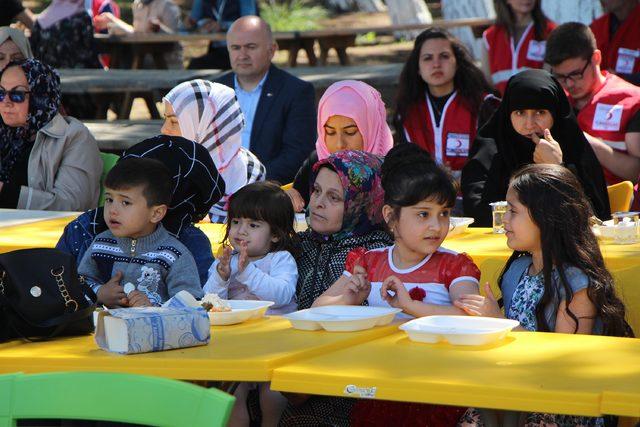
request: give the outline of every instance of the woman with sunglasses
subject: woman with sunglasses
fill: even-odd
[[[21,63],[10,62],[0,75],[0,207],[38,210],[83,211],[97,206],[102,168],[102,163],[96,141],[86,127],[76,119],[60,115],[58,111],[60,104],[60,79],[54,69],[34,59],[28,59]]]

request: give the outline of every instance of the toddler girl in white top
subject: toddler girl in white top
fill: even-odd
[[[268,314],[283,314],[296,310],[295,293],[298,274],[296,263],[290,251],[294,250],[298,238],[293,227],[295,217],[291,200],[279,186],[270,182],[255,182],[240,189],[231,196],[229,201],[225,239],[232,247],[226,246],[222,256],[213,263],[209,271],[209,277],[204,287],[205,293],[216,293],[223,299],[250,299],[272,301],[276,304],[269,309]],[[288,401],[278,392],[270,390],[269,383],[258,383],[260,406],[264,425],[277,425]],[[250,421],[246,403],[249,390],[254,384],[241,383],[233,394],[237,399],[230,418],[230,425],[249,425]]]
[[[283,314],[296,310],[295,293],[298,274],[296,263],[290,251],[294,250],[297,237],[293,227],[294,221],[294,212],[290,199],[280,187],[270,182],[255,182],[242,188],[230,197],[225,239],[231,246],[225,246],[222,256],[211,265],[209,272],[209,276],[204,288],[205,293],[217,293],[222,299],[248,299],[272,301],[276,304],[269,309],[268,314]]]

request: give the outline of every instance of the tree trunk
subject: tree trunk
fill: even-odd
[[[467,1],[463,2],[458,0],[441,0],[443,19],[483,18],[495,18],[495,12],[492,0],[481,0]],[[481,59],[481,39],[476,39],[470,27],[458,27],[448,30],[453,34],[467,46],[476,59]]]
[[[387,0],[387,8],[391,19],[392,25],[413,24],[423,23],[427,24],[432,22],[432,16],[424,1],[425,0]],[[417,31],[399,32],[395,34],[396,38],[414,39],[422,31],[416,30]]]
[[[603,11],[599,0],[542,0],[542,7],[543,11],[547,17],[556,23],[560,24],[571,21],[578,22],[588,25],[596,18],[602,15]]]

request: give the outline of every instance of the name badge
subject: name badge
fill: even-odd
[[[620,129],[623,107],[622,105],[613,105],[598,103],[596,109],[592,125],[592,130],[611,131],[619,131]]]
[[[450,157],[467,157],[469,152],[470,138],[470,134],[448,133],[446,141],[446,155]]]
[[[545,54],[546,48],[546,41],[541,41],[531,40],[529,43],[526,58],[532,61],[543,62]]]
[[[618,53],[615,69],[616,73],[629,74],[634,72],[636,58],[640,57],[640,51],[631,49],[623,48],[619,48]]]

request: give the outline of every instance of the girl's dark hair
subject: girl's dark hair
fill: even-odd
[[[591,206],[579,182],[570,170],[558,165],[528,165],[515,174],[510,184],[517,194],[519,201],[528,209],[530,217],[540,230],[540,235],[543,260],[544,294],[536,308],[536,318],[539,331],[549,331],[549,326],[544,316],[545,307],[559,297],[559,291],[552,282],[552,273],[554,266],[560,279],[560,285],[566,297],[567,313],[576,323],[575,333],[578,327],[578,319],[568,307],[573,297],[573,293],[564,272],[567,267],[575,267],[582,271],[589,279],[587,294],[596,309],[596,317],[602,320],[605,335],[616,336],[633,336],[633,332],[625,321],[625,308],[622,302],[615,294],[613,279],[606,267],[596,238],[590,227],[589,219],[592,215]],[[516,250],[509,259],[499,279],[500,287],[505,273],[516,259],[525,254]]]
[[[223,242],[228,241],[231,220],[238,218],[247,218],[264,221],[269,224],[272,234],[279,239],[271,244],[271,252],[280,251],[288,251],[294,254],[298,247],[298,236],[294,229],[295,214],[291,200],[287,194],[275,183],[267,181],[250,183],[230,196],[227,214],[227,224]]]
[[[449,175],[432,160],[430,154],[413,143],[396,145],[387,154],[381,168],[382,184],[385,193],[384,202],[394,208],[394,214],[398,216],[400,208],[415,205],[424,200],[429,199],[451,208],[455,205],[456,191],[453,181]]]
[[[445,39],[449,41],[456,59],[457,67],[454,79],[454,86],[463,101],[474,115],[478,112],[483,100],[484,95],[488,93],[496,94],[495,90],[486,78],[482,71],[474,64],[472,56],[462,42],[443,29],[437,28],[429,28],[421,33],[416,39],[412,50],[401,72],[396,103],[396,118],[401,125],[405,119],[410,106],[419,102],[424,102],[424,95],[429,87],[419,74],[419,61],[420,51],[425,41],[433,39]]]
[[[510,35],[513,35],[515,31],[515,17],[510,5],[508,5],[507,0],[494,0],[494,4],[496,13],[496,24],[504,26],[508,31]],[[534,8],[531,13],[534,26],[534,39],[539,41],[545,39],[547,35],[546,31],[548,19],[541,9],[541,0],[536,0]]]

